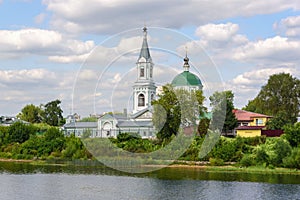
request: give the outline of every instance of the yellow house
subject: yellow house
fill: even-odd
[[[261,136],[261,133],[263,129],[265,129],[267,121],[272,117],[270,116],[261,114],[247,111],[241,110],[233,110],[234,113],[238,121],[238,126],[235,131],[236,131],[236,135],[242,137],[250,137]]]

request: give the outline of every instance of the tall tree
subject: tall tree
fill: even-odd
[[[167,85],[162,87],[163,90],[161,95],[159,95],[159,99],[157,100],[152,101],[153,109],[154,109],[153,118],[153,123],[157,131],[159,131],[157,134],[157,138],[161,140],[168,138],[169,138],[173,135],[176,135],[180,125],[180,117],[181,119],[180,108],[179,103],[173,88],[171,85]]]
[[[153,122],[156,129],[160,130],[157,136],[160,139],[169,138],[173,135],[176,135],[180,126],[184,127],[187,126],[193,126],[197,125],[197,121],[199,120],[199,116],[203,114],[206,109],[203,104],[205,98],[202,91],[189,91],[181,89],[174,89],[171,85],[163,86],[163,91],[158,100],[152,102],[154,109]]]
[[[234,106],[233,102],[234,96],[233,92],[231,91],[227,91],[219,92],[217,91],[209,98],[211,102],[210,104],[213,108],[212,113],[212,124],[213,129],[219,129],[223,126],[222,132],[227,132],[234,129],[237,125],[237,120],[233,112]]]
[[[28,104],[30,105],[26,105],[21,111],[22,112],[18,114],[18,117],[23,120],[32,123],[38,123],[42,122],[42,109],[39,107],[32,104]]]
[[[281,73],[275,74],[270,76],[266,85],[263,86],[255,99],[249,101],[247,106],[244,109],[249,111],[262,113],[268,115],[272,115],[270,116],[277,117],[274,120],[278,118],[285,119],[284,123],[289,124],[294,124],[297,120],[297,116],[299,112],[300,100],[300,80],[292,76],[288,73]]]
[[[45,124],[46,123],[52,126],[59,126],[63,124],[64,123],[63,120],[64,120],[62,114],[63,113],[62,108],[61,110],[59,103],[60,105],[61,101],[57,99],[57,100],[52,101],[47,103],[44,107],[43,116]]]

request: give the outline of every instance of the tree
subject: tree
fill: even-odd
[[[198,129],[198,133],[201,135],[206,135],[209,127],[210,121],[210,119],[206,118],[202,118],[199,123]]]
[[[198,125],[199,116],[203,114],[206,110],[203,104],[205,97],[203,96],[203,92],[199,90],[195,91],[189,91],[181,89],[174,89],[171,85],[163,86],[163,91],[161,95],[159,95],[159,99],[152,102],[154,108],[153,123],[157,130],[161,130],[156,134],[159,139],[169,138],[173,135],[177,135],[178,130],[180,126],[185,127],[194,126]]]
[[[267,129],[272,130],[282,130],[286,123],[286,113],[282,111],[279,111],[277,115],[269,120],[266,125],[267,127]]]
[[[263,86],[255,99],[249,101],[247,106],[244,109],[249,111],[261,113],[275,117],[280,116],[280,119],[284,119],[284,124],[294,124],[297,120],[297,116],[299,112],[300,86],[300,80],[294,77],[287,73],[282,73],[276,74],[270,76],[266,85]]]
[[[55,100],[50,102],[49,102],[44,106],[43,117],[44,122],[52,126],[59,126],[63,124],[64,122],[64,120],[62,114],[63,112],[59,105],[62,102],[59,100]]]
[[[16,122],[10,126],[8,130],[8,135],[9,133],[8,140],[9,143],[14,142],[22,143],[29,139],[30,137],[30,135],[34,135],[36,133],[37,129],[32,125],[28,125],[21,122]]]
[[[300,145],[300,122],[297,123],[293,125],[289,124],[285,126],[284,127],[284,133],[285,133],[284,135],[285,137],[289,142],[292,147],[298,147],[296,146]]]
[[[167,86],[163,86],[163,91],[161,95],[159,95],[159,99],[157,100],[152,101],[153,108],[154,110],[153,119],[153,123],[155,127],[159,132],[157,134],[157,138],[161,140],[166,139],[164,138],[169,138],[173,135],[176,135],[180,125],[180,120],[181,116],[179,103],[173,88],[171,85],[165,85]]]
[[[217,91],[209,98],[211,102],[210,104],[213,108],[212,113],[212,121],[213,129],[223,127],[222,132],[227,132],[234,129],[237,125],[237,120],[234,113],[233,112],[234,107],[233,103],[234,95],[231,91],[227,91],[219,92]]]
[[[28,104],[30,105],[26,105],[21,111],[22,112],[18,114],[18,117],[23,120],[32,123],[38,123],[42,122],[42,109],[39,107],[32,104]]]

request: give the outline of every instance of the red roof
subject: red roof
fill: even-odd
[[[264,126],[238,126],[240,127],[236,128],[236,130],[261,130],[266,127]]]
[[[251,112],[248,111],[235,109],[234,111],[233,109],[233,112],[235,115],[238,121],[252,121],[254,117],[255,118],[270,118],[272,117],[267,115]]]

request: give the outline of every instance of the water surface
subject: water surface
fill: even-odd
[[[199,199],[286,199],[300,199],[300,183],[299,176],[291,175],[258,175],[242,173],[234,173],[204,172],[203,170],[191,168],[166,168],[155,172],[144,174],[130,174],[122,173],[102,166],[34,166],[29,164],[11,163],[0,163],[0,200],[6,200],[15,199],[27,200],[38,199],[36,200],[49,199],[62,200],[103,199],[107,200],[112,199],[126,199],[130,200],[137,199],[153,200],[162,199],[184,199],[188,200]]]

